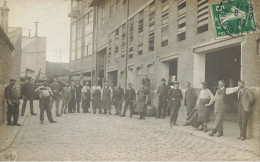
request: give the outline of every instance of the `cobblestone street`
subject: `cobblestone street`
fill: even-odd
[[[215,137],[212,138],[203,132],[199,132],[190,127],[185,127],[180,124],[171,128],[168,125],[168,118],[163,120],[160,119],[156,120],[151,117],[147,117],[146,120],[138,120],[138,115],[131,118],[128,116],[124,118],[113,115],[99,115],[78,113],[72,114],[66,114],[61,117],[54,119],[59,122],[56,124],[51,124],[45,119],[45,124],[40,124],[39,117],[39,109],[36,116],[25,115],[20,120],[23,124],[18,133],[12,142],[10,147],[1,152],[0,154],[4,155],[12,152],[16,153],[17,160],[110,160],[201,160],[259,160],[259,145],[251,139],[247,140],[243,142],[230,137],[219,138]],[[18,127],[13,128],[18,130]]]

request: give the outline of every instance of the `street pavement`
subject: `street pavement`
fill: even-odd
[[[161,160],[166,161],[170,160],[179,161],[216,160],[220,161],[229,160],[259,160],[259,141],[252,139],[244,141],[237,140],[236,136],[232,136],[228,133],[222,137],[209,137],[206,133],[198,131],[192,127],[182,126],[183,121],[178,122],[179,126],[169,127],[169,118],[163,119],[156,119],[153,117],[146,117],[146,120],[139,120],[137,115],[130,119],[129,114],[125,117],[120,117],[115,115],[91,114],[76,113],[70,114],[65,114],[61,117],[53,116],[57,123],[51,125],[47,120],[46,114],[44,124],[40,124],[39,117],[39,108],[35,109],[38,115],[34,116],[29,115],[29,107],[27,107],[27,113],[24,117],[19,117],[23,127],[11,127],[3,126],[11,132],[0,136],[0,141],[2,144],[3,140],[12,140],[9,146],[0,152],[1,160],[48,160],[68,160],[92,160],[121,161],[125,160],[130,161],[135,161],[139,160],[146,161],[156,161]],[[34,101],[36,106],[38,101]],[[56,109],[53,106],[53,111]],[[12,135],[16,132],[16,135]]]

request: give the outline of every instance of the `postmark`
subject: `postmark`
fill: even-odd
[[[216,39],[229,38],[236,37],[252,33],[254,33],[258,32],[258,26],[255,19],[254,11],[254,7],[252,1],[253,0],[223,0],[219,3],[213,4],[211,6],[211,11],[214,30]]]

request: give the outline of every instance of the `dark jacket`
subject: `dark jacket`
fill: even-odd
[[[177,108],[180,108],[181,106],[181,101],[183,98],[182,91],[179,89],[171,88],[168,93],[168,100],[173,104],[171,105]]]
[[[61,91],[62,91],[62,86],[58,83],[53,82],[50,86],[51,89],[53,93],[53,96],[59,96]]]
[[[238,104],[240,104],[244,107],[242,108],[247,112],[251,112],[255,101],[255,98],[253,93],[250,89],[246,88],[245,87],[242,91],[242,93],[238,92]]]
[[[194,88],[188,88],[185,92],[184,105],[187,106],[195,106],[196,104],[196,102],[197,96],[195,91]]]
[[[116,100],[122,100],[122,99],[124,96],[124,92],[123,88],[115,88],[115,90],[113,92],[113,99]]]
[[[34,88],[33,83],[26,82],[22,87],[21,91],[21,95],[23,96],[30,97],[30,98],[34,96],[34,92],[35,92]]]
[[[76,98],[77,102],[79,100],[81,100],[81,95],[82,91],[80,90],[82,90],[82,86],[81,85],[77,86],[75,85],[76,94]]]
[[[160,85],[157,91],[157,95],[159,96],[159,100],[162,101],[166,101],[168,96],[168,92],[170,88],[169,86],[165,84],[166,85]]]
[[[125,96],[125,100],[129,100],[127,101],[131,100],[135,100],[136,98],[136,94],[134,89],[133,88],[129,89],[129,87],[126,91]]]
[[[5,89],[5,97],[7,101],[9,101],[14,104],[19,104],[19,97],[18,92],[15,86],[13,86],[9,84]]]

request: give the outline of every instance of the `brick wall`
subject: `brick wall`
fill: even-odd
[[[6,103],[4,97],[4,92],[5,86],[9,83],[9,79],[11,74],[13,62],[13,59],[8,47],[2,39],[0,38],[0,75],[0,125],[4,124],[6,121]]]

